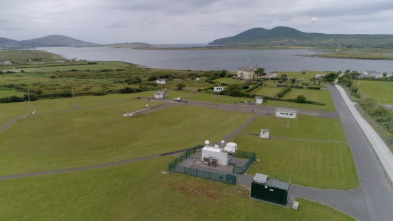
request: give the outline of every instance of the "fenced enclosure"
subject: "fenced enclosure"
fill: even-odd
[[[242,158],[249,159],[245,165],[241,166],[234,165],[233,168],[233,172],[236,174],[243,174],[252,164],[255,161],[256,157],[256,153],[244,151],[242,150],[237,150],[234,155],[234,157],[238,158]]]
[[[174,172],[185,174],[193,176],[207,179],[230,184],[236,185],[236,175],[230,174],[224,174],[208,171],[192,168],[180,166],[179,165],[182,161],[186,159],[203,147],[203,145],[197,145],[181,155],[181,156],[175,159],[171,162],[168,165],[168,167],[169,171]]]

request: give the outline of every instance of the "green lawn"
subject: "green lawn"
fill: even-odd
[[[276,137],[290,138],[305,139],[322,140],[339,141],[346,141],[345,133],[342,127],[339,119],[325,118],[311,116],[299,115],[298,114],[297,119],[278,118],[274,116],[262,116],[257,118],[249,125],[242,131],[254,134],[259,134],[261,129],[270,129],[270,135]],[[285,128],[289,122],[290,128]]]
[[[14,96],[20,96],[20,97],[24,96],[25,93],[23,92],[18,91],[12,88],[10,88],[0,87],[0,98]]]
[[[227,78],[217,78],[219,79],[215,79],[214,82],[222,83],[227,84],[235,84],[244,85],[245,81],[239,79]]]
[[[255,162],[246,173],[251,174],[259,173],[266,174],[272,178],[276,177],[283,181],[288,182],[290,179],[292,183],[319,188],[338,189],[349,189],[359,187],[359,183],[355,166],[349,146],[345,143],[337,143],[321,142],[288,140],[266,139],[262,139],[256,136],[242,134],[237,136],[234,140],[238,145],[239,149],[255,152],[260,160]]]
[[[160,158],[107,168],[87,171],[35,177],[4,181],[0,181],[0,220],[60,220],[175,220],[292,220],[296,221],[305,220],[332,220],[336,221],[355,220],[349,216],[331,208],[323,205],[302,199],[297,199],[300,203],[298,211],[287,208],[249,199],[249,193],[244,188],[201,179],[190,176],[177,174],[163,174],[167,164],[172,158],[168,156]]]
[[[176,107],[170,107],[162,111],[142,114],[129,118],[121,117],[125,113],[143,109],[147,101],[135,99],[108,105],[51,114],[39,115],[31,119],[23,118],[5,131],[0,134],[0,175],[11,174],[84,166],[168,152],[191,147],[204,142],[206,139],[218,142],[250,118],[251,114],[233,113],[213,110],[184,105]]]
[[[379,81],[373,81],[360,80],[358,83],[359,92],[368,96],[370,96],[374,98],[379,102],[383,104],[386,104],[393,105],[393,82]]]
[[[235,104],[236,102],[253,101],[255,100],[251,98],[233,97],[222,95],[211,94],[199,93],[194,96],[190,97],[189,100],[202,101],[209,102],[220,103]]]

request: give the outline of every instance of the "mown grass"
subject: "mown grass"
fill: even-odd
[[[355,220],[349,216],[329,207],[303,199],[296,199],[301,203],[297,211],[287,208],[249,199],[249,192],[243,188],[179,174],[163,174],[162,172],[172,158],[168,156],[124,165],[101,169],[70,173],[10,180],[0,182],[0,220],[7,220],[107,220],[255,220]]]
[[[374,81],[360,80],[362,81],[358,81],[358,85],[359,91],[362,94],[366,95],[366,96],[375,98],[379,103],[393,105],[393,82],[381,81]]]
[[[29,119],[27,118],[22,119],[0,134],[0,174],[12,174],[84,166],[168,152],[192,147],[207,140],[218,141],[229,134],[252,116],[248,114],[232,113],[183,105],[156,112],[136,115],[129,118],[122,117],[124,113],[143,109],[148,101],[140,100],[129,100],[124,102],[114,103],[109,105],[97,106],[86,109],[76,109],[72,111],[41,115]]]
[[[260,161],[256,161],[247,172],[249,174],[261,173],[266,174],[270,177],[276,177],[283,181],[288,182],[290,179],[292,183],[319,188],[338,189],[349,189],[359,187],[359,182],[355,166],[349,146],[345,143],[338,143],[292,140],[268,139],[262,139],[257,136],[241,134],[237,136],[234,140],[241,149],[257,153],[257,157]]]
[[[204,93],[200,93],[190,97],[189,101],[190,100],[201,101],[209,102],[220,103],[234,104],[237,102],[242,102],[247,101],[251,102],[255,99],[250,98],[236,97],[232,97],[223,95],[209,94]]]
[[[342,127],[339,119],[325,118],[316,117],[312,116],[298,115],[296,119],[278,118],[274,116],[261,116],[256,119],[246,127],[243,131],[245,132],[259,135],[261,129],[270,129],[270,135],[276,137],[288,138],[307,139],[319,140],[340,141],[346,141],[345,133]],[[291,127],[287,128],[287,123]]]

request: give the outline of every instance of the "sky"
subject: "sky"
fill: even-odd
[[[304,32],[313,32],[333,34],[393,34],[393,0],[387,0],[263,0],[120,0],[0,0],[0,37],[18,40],[25,40],[55,34],[63,35],[89,42],[102,43],[144,42],[153,44],[186,43],[207,43],[220,38],[232,36],[249,29],[258,27],[270,29],[279,26],[292,27]]]

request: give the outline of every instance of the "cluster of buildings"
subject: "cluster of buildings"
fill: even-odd
[[[386,73],[384,77],[384,73],[379,72],[375,71],[363,71],[359,76],[359,78],[375,78],[392,77],[393,75],[393,73]]]

